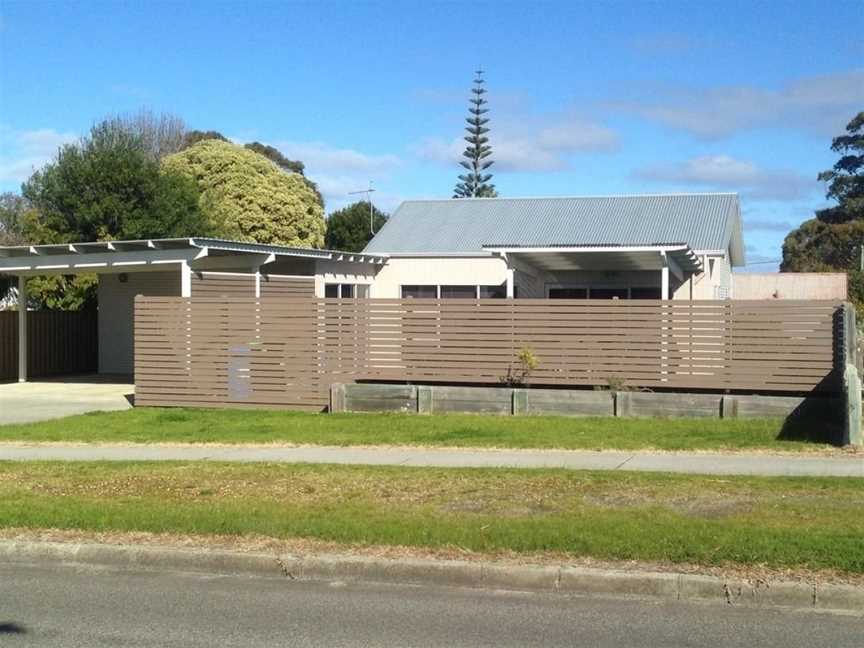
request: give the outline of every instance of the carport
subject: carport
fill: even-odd
[[[131,375],[134,370],[134,296],[164,296],[259,297],[263,294],[324,296],[323,278],[316,279],[320,263],[351,261],[352,265],[371,268],[384,261],[380,258],[361,254],[349,256],[334,251],[255,244],[207,238],[179,238],[6,247],[0,247],[0,273],[18,277],[18,380],[24,383],[28,378],[27,344],[28,322],[26,279],[32,276],[95,273],[99,275],[98,302],[98,370],[100,374]]]

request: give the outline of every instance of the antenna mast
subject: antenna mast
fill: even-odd
[[[372,185],[372,181],[370,179],[368,189],[357,191],[349,192],[348,195],[366,194],[367,199],[369,203],[370,232],[373,236],[375,234],[374,227],[374,215],[372,199],[371,195],[375,190]]]

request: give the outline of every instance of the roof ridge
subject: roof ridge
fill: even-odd
[[[402,203],[433,202],[442,202],[451,203],[481,201],[485,202],[531,200],[567,200],[593,198],[630,198],[653,197],[723,196],[739,196],[738,192],[670,192],[668,193],[611,194],[551,196],[529,196],[482,198],[423,198],[402,200]]]

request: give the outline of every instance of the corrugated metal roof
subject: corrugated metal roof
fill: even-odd
[[[485,247],[584,245],[653,245],[671,242],[685,243],[695,250],[724,250],[732,246],[732,261],[736,266],[743,262],[738,194],[720,193],[697,194],[635,195],[545,198],[417,200],[403,202],[381,230],[366,247],[364,253],[415,254],[460,253],[482,253]]]

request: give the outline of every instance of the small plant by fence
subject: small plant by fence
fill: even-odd
[[[834,391],[840,388],[835,359],[837,303],[812,301],[736,302],[732,301],[466,300],[414,300],[236,299],[232,300],[140,297],[135,302],[136,403],[144,405],[263,406],[321,409],[327,405],[329,384],[366,380],[499,385],[503,376],[512,375],[514,360],[523,348],[531,348],[530,382],[536,386],[590,386],[616,384],[633,388],[770,392]]]
[[[28,328],[28,376],[33,377],[96,372],[98,363],[97,311],[46,311],[27,312]],[[18,311],[0,311],[0,380],[13,380],[18,378]]]

